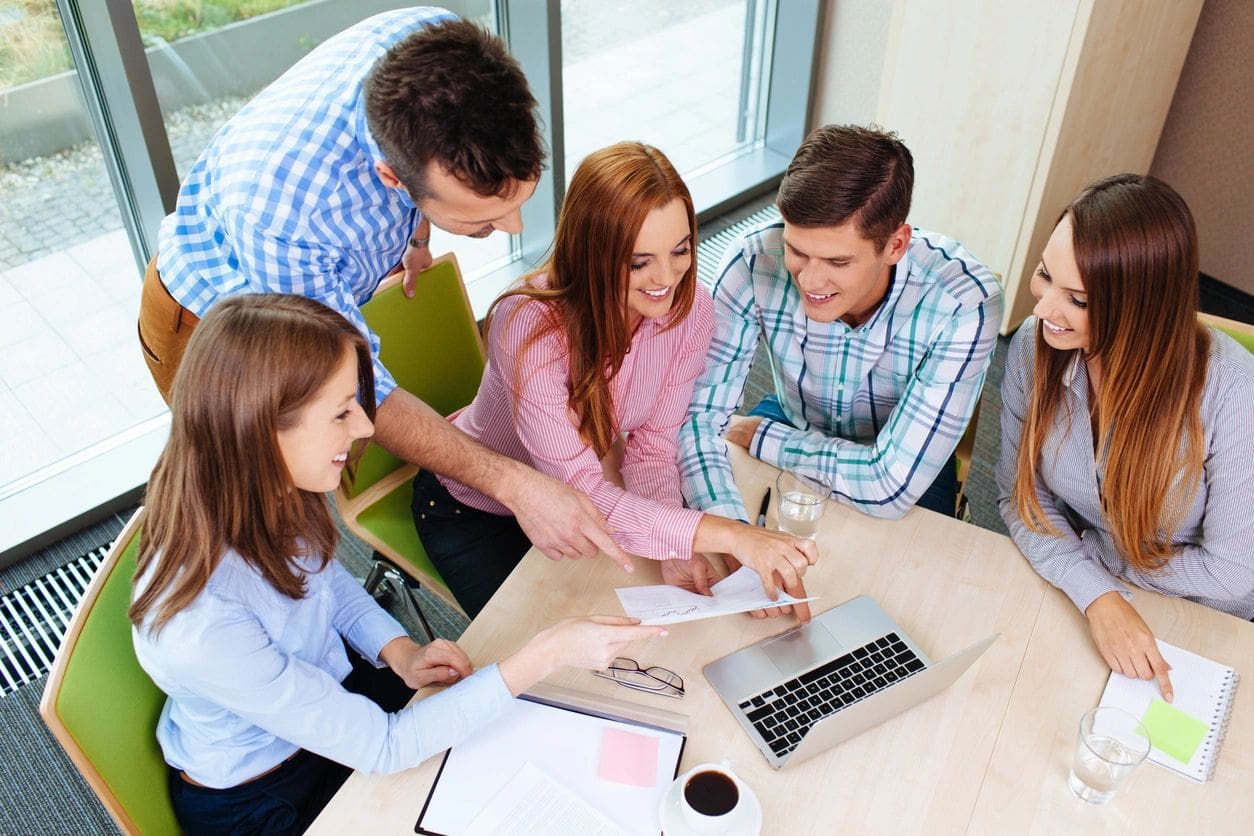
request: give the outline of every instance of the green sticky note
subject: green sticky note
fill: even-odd
[[[1208,724],[1156,697],[1151,703],[1140,721],[1148,732],[1152,746],[1187,765],[1210,729]]]

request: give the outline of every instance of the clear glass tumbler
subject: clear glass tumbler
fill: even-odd
[[[811,477],[784,471],[777,477],[776,490],[778,505],[778,525],[780,530],[801,538],[814,539],[830,493],[830,485],[821,477]]]
[[[1120,709],[1109,707],[1098,707],[1085,713],[1081,719],[1076,750],[1068,784],[1078,797],[1090,803],[1104,804],[1117,793],[1140,763],[1147,757],[1151,745],[1148,732],[1134,716]]]

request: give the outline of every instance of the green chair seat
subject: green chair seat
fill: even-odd
[[[380,360],[401,387],[443,415],[448,415],[470,403],[476,395],[485,364],[483,344],[454,255],[446,253],[417,277],[415,297],[405,298],[399,274],[385,280],[361,310],[367,324],[380,340]],[[356,466],[354,481],[336,493],[337,506],[347,526],[405,573],[460,610],[415,533],[411,514],[412,488],[409,477],[380,497],[374,488],[387,479],[394,483],[402,472],[413,473],[413,468],[375,443],[370,443]]]
[[[167,767],[154,732],[166,697],[141,668],[133,650],[131,624],[127,616],[137,559],[142,508],[125,528],[98,571],[69,628],[45,688],[40,711],[52,732],[124,833],[173,834],[181,833],[167,794]]]

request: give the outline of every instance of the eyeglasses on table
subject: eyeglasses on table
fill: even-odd
[[[605,671],[592,671],[598,677],[609,679],[625,687],[675,698],[684,696],[684,683],[682,677],[669,669],[658,666],[642,667],[633,659],[625,657],[616,657]]]

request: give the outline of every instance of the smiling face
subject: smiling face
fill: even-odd
[[[645,218],[634,244],[628,270],[628,326],[633,332],[643,318],[656,318],[668,314],[672,307],[677,287],[692,264],[692,237],[686,204],[678,197],[665,206],[651,211]]]
[[[1090,340],[1086,290],[1075,259],[1070,216],[1064,216],[1051,235],[1042,254],[1041,261],[1032,277],[1030,287],[1033,296],[1038,300],[1033,312],[1042,324],[1042,334],[1047,345],[1059,350],[1089,350]]]
[[[801,294],[806,317],[817,322],[828,323],[841,319],[853,328],[867,320],[883,300],[887,292],[893,266],[904,256],[911,237],[911,228],[904,224],[891,235],[881,251],[872,241],[863,237],[855,222],[851,220],[836,226],[799,226],[784,222],[785,264]]]
[[[357,356],[351,348],[346,348],[334,373],[310,401],[300,408],[295,425],[277,431],[280,454],[296,488],[311,492],[326,492],[338,487],[353,441],[373,435],[373,425],[358,402]]]

